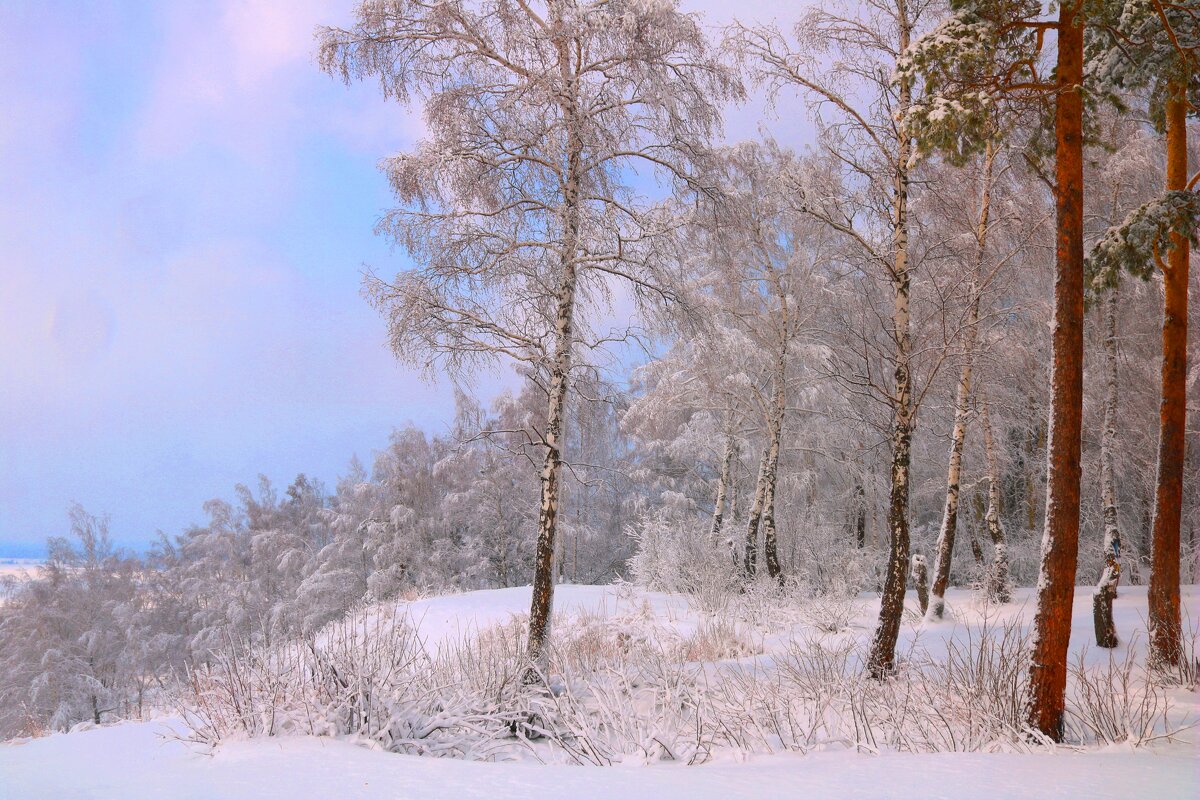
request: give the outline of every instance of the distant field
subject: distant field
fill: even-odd
[[[14,557],[0,557],[0,570],[21,569],[35,568],[44,563],[44,559],[38,558]]]
[[[39,559],[5,558],[0,558],[0,602],[2,602],[5,592],[3,584],[10,577],[16,580],[21,580],[27,577],[36,575],[43,562]]]

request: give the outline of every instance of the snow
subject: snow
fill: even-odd
[[[487,590],[421,600],[403,604],[403,608],[418,625],[421,636],[429,649],[434,649],[438,644],[464,638],[473,633],[528,615],[531,603],[531,586]],[[587,614],[608,617],[641,612],[647,602],[655,617],[664,621],[678,621],[689,615],[686,598],[654,592],[647,592],[617,585],[595,586],[560,585],[555,588],[553,612],[561,617]]]
[[[1198,788],[1195,755],[1117,752],[1055,755],[998,755],[966,754],[857,756],[842,752],[760,758],[744,763],[725,763],[694,767],[675,766],[601,768],[481,763],[388,754],[333,740],[298,738],[230,743],[212,757],[189,752],[183,744],[159,739],[170,723],[144,722],[49,737],[22,745],[0,747],[0,797],[4,800],[294,800],[325,797],[330,800],[476,798],[647,800],[757,798],[954,798],[1021,798],[1056,797],[1118,798],[1147,797],[1156,800],[1195,797]]]
[[[1137,797],[1161,799],[1200,797],[1200,762],[1195,744],[1180,741],[1138,750],[1116,747],[1089,753],[966,753],[862,755],[838,748],[802,755],[757,755],[741,758],[725,752],[712,763],[690,767],[666,762],[649,766],[585,767],[529,763],[484,763],[391,754],[340,740],[298,737],[226,742],[209,756],[170,737],[183,729],[178,719],[165,719],[116,725],[0,745],[0,800],[198,800],[406,798],[638,799],[777,798],[995,798],[1086,797],[1090,800]],[[526,614],[531,592],[525,587],[427,599],[406,604],[429,646]],[[580,613],[609,616],[653,614],[656,623],[685,632],[700,619],[684,598],[625,587],[559,586],[555,595],[560,624]],[[902,645],[918,636],[926,649],[981,624],[986,613],[967,592],[947,592],[947,620],[906,624],[901,633]],[[1145,587],[1122,587],[1113,612],[1125,648],[1145,622]],[[1090,594],[1080,587],[1076,598],[1072,655],[1091,642]],[[1032,617],[1032,589],[1017,590],[1014,603],[985,611],[994,620]],[[861,597],[848,635],[868,637],[878,610],[878,598]],[[1198,587],[1183,587],[1183,601],[1191,620],[1200,612]],[[1196,695],[1179,690],[1177,704],[1195,717]],[[768,653],[785,634],[778,629],[764,638]],[[1088,647],[1088,660],[1107,658],[1107,653]],[[803,629],[805,622],[788,622],[783,628]]]

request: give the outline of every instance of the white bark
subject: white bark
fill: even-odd
[[[910,303],[911,275],[909,264],[909,167],[912,143],[908,136],[900,136],[893,166],[895,177],[893,201],[893,245],[894,263],[892,273],[895,358],[893,404],[891,485],[888,520],[891,537],[888,567],[883,590],[879,622],[873,637],[868,658],[868,668],[873,677],[881,678],[891,672],[894,666],[896,644],[903,612],[910,553],[909,522],[910,467],[912,431],[914,420],[911,365],[912,348]],[[899,52],[904,52],[910,43],[912,30],[905,2],[897,2],[897,19],[899,23]],[[908,80],[901,79],[898,92],[898,113],[902,118],[912,102],[912,86]]]
[[[736,442],[733,432],[733,413],[731,409],[728,413],[727,429],[725,435],[725,444],[716,494],[714,510],[710,532],[710,535],[715,541],[719,536],[723,527],[724,517],[724,509],[732,476],[733,464],[736,451]]]
[[[560,277],[555,324],[555,351],[551,371],[546,428],[543,438],[545,453],[540,479],[541,492],[527,656],[533,665],[545,674],[545,644],[549,635],[554,591],[553,568],[560,488],[561,452],[566,395],[573,347],[573,327],[576,291],[580,214],[580,188],[583,144],[580,137],[578,100],[568,39],[561,38],[556,42],[561,80],[567,91],[562,99],[567,139],[567,167],[562,192],[562,242],[560,256]]]
[[[999,515],[1000,499],[1000,474],[997,454],[990,421],[988,399],[985,392],[981,392],[980,403],[981,407],[980,419],[984,440],[988,479],[988,495],[986,517],[986,527],[994,547],[994,557],[988,580],[988,597],[996,602],[1007,603],[1011,598],[1011,589],[1008,577],[1008,563],[1006,539]]]
[[[958,520],[962,457],[968,420],[973,361],[977,341],[983,287],[982,274],[986,254],[995,149],[990,140],[986,148],[982,171],[982,188],[976,230],[976,252],[974,262],[974,273],[970,289],[970,308],[963,341],[964,359],[956,391],[955,412],[948,467],[947,488],[942,521],[937,545],[932,594],[927,615],[934,619],[942,619],[945,609],[944,596],[948,585]]]
[[[1105,335],[1104,339],[1106,392],[1105,399],[1104,424],[1101,440],[1101,484],[1104,532],[1102,550],[1106,565],[1099,584],[1101,588],[1111,586],[1115,597],[1117,583],[1120,571],[1119,562],[1121,539],[1118,521],[1119,510],[1116,491],[1114,462],[1116,447],[1118,408],[1118,369],[1116,312],[1119,302],[1119,290],[1115,287],[1109,291],[1105,304]]]
[[[1104,303],[1105,331],[1104,340],[1106,393],[1105,397],[1104,426],[1101,439],[1101,487],[1104,531],[1101,554],[1104,564],[1094,597],[1094,625],[1097,645],[1106,648],[1117,647],[1118,641],[1112,611],[1112,602],[1116,598],[1120,572],[1119,561],[1121,542],[1118,520],[1118,509],[1114,467],[1118,405],[1118,376],[1116,312],[1119,301],[1119,289],[1113,286],[1109,291]]]

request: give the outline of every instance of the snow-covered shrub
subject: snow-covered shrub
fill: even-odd
[[[522,615],[431,648],[400,606],[376,606],[355,613],[312,636],[270,647],[229,642],[204,666],[192,671],[182,705],[196,741],[211,745],[231,737],[302,734],[350,737],[387,750],[420,755],[492,760],[523,757],[590,765],[668,760],[699,764],[721,750],[743,753],[849,748],[864,752],[1018,751],[1042,746],[1024,729],[1029,641],[1018,620],[967,627],[964,634],[926,647],[919,636],[899,656],[895,672],[883,682],[864,674],[865,645],[840,622],[818,626],[774,651],[768,661],[746,659],[762,651],[743,620],[775,603],[780,618],[767,620],[777,631],[790,614],[811,614],[784,589],[753,586],[722,615],[703,618],[696,628],[672,626],[647,602],[607,617],[596,612],[555,618],[543,681],[526,684],[526,622]],[[1140,746],[1178,733],[1167,692],[1155,686],[1130,654],[1097,666],[1080,657],[1071,672],[1067,706],[1068,744],[1079,747],[1120,742]],[[847,605],[818,616],[845,619]]]
[[[637,584],[659,591],[689,594],[706,611],[716,611],[724,607],[738,586],[739,572],[728,544],[720,539],[715,539],[697,525],[669,510],[650,515],[630,530],[630,535],[637,541],[637,550],[629,562],[631,576]]]
[[[1171,667],[1171,671],[1166,676],[1166,682],[1176,684],[1194,692],[1200,689],[1200,622],[1193,622],[1185,610],[1184,615],[1180,648],[1180,660]]]
[[[575,763],[607,765],[632,758],[643,763],[662,760],[696,763],[706,760],[712,748],[708,729],[696,723],[704,708],[703,671],[699,665],[685,665],[665,651],[647,651],[638,663],[623,659],[607,662],[576,664],[562,679],[562,690],[539,697],[539,716],[544,725],[547,743]]]
[[[179,702],[195,741],[211,746],[231,737],[296,734],[349,736],[368,740],[388,749],[430,755],[452,755],[467,758],[486,756],[488,738],[477,725],[482,720],[492,721],[493,735],[500,735],[504,724],[495,713],[496,700],[484,699],[493,688],[515,684],[518,672],[502,669],[509,660],[495,656],[503,650],[501,637],[437,656],[427,653],[412,623],[397,610],[383,614],[379,608],[354,613],[309,638],[271,647],[228,640],[207,663],[189,672],[188,691]],[[462,692],[463,676],[470,676],[472,692]]]
[[[976,751],[1020,746],[1025,720],[1029,636],[1016,620],[994,625],[986,616],[979,630],[966,625],[963,637],[947,639],[945,657],[924,652],[910,668],[919,678],[926,700],[920,717],[927,724],[919,725],[921,739],[917,748],[944,751]]]
[[[833,633],[841,632],[849,628],[851,620],[858,614],[858,605],[853,598],[836,595],[826,595],[810,598],[804,602],[802,608],[802,614],[806,622],[824,632]]]
[[[1136,642],[1130,642],[1121,657],[1111,650],[1106,660],[1097,666],[1087,666],[1087,648],[1077,654],[1069,666],[1068,696],[1066,720],[1072,738],[1081,743],[1105,745],[1123,743],[1139,746],[1164,738],[1171,739],[1175,733],[1168,715],[1173,706],[1169,698],[1135,656]]]
[[[945,653],[928,651],[917,642],[901,658],[895,673],[885,682],[868,679],[862,669],[865,653],[852,637],[821,635],[795,640],[773,658],[772,669],[725,668],[708,678],[707,705],[698,710],[698,719],[720,727],[708,736],[715,746],[755,752],[806,751],[833,746],[851,747],[862,752],[1018,751],[1038,747],[1025,730],[1026,676],[1030,641],[1017,622],[987,623],[961,640],[950,639]],[[1071,680],[1076,689],[1069,699],[1070,739],[1075,746],[1118,741],[1139,745],[1174,736],[1180,728],[1169,719],[1170,703],[1161,691],[1146,687],[1143,679],[1134,680],[1123,661],[1120,668],[1078,666]],[[1104,700],[1109,697],[1126,698],[1106,707]]]
[[[678,658],[684,662],[713,662],[741,658],[761,652],[761,648],[751,643],[750,638],[736,622],[724,616],[708,617],[693,632],[682,639],[678,647]]]
[[[886,562],[886,554],[872,547],[860,548],[849,546],[844,526],[838,524],[814,522],[796,539],[795,546],[797,552],[793,580],[812,596],[829,596],[854,597],[863,590],[878,590],[874,566]]]
[[[856,739],[849,713],[849,702],[864,681],[856,664],[856,649],[852,640],[831,640],[803,639],[790,644],[786,651],[774,659],[775,669],[726,669],[713,679],[707,696],[711,705],[704,717],[719,729],[712,736],[720,746],[746,752],[806,751],[828,744],[853,745]]]

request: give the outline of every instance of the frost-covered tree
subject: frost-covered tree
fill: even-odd
[[[134,561],[112,548],[107,519],[89,514],[76,504],[69,510],[72,538],[58,537],[50,539],[42,579],[25,582],[0,611],[0,730],[36,731],[43,725],[59,731],[85,720],[98,724],[112,716],[129,714],[123,704],[128,686],[137,672],[136,653],[121,618],[137,601]]]
[[[941,619],[945,610],[944,594],[950,584],[952,561],[959,524],[967,431],[976,418],[974,397],[994,355],[995,341],[1006,325],[1013,328],[1011,312],[1024,304],[1012,279],[1034,259],[1028,255],[1047,234],[1045,193],[1025,160],[1022,147],[1000,133],[1026,123],[1016,108],[996,107],[983,134],[989,137],[980,152],[925,164],[929,190],[922,197],[921,221],[932,237],[941,237],[958,279],[946,282],[952,293],[946,304],[957,333],[949,352],[959,368],[952,389],[949,457],[933,567],[929,616]]]
[[[757,573],[760,533],[766,570],[770,579],[783,582],[776,519],[780,456],[784,443],[784,428],[789,409],[789,361],[807,333],[813,316],[814,302],[827,281],[831,252],[825,227],[805,212],[797,197],[807,165],[773,141],[762,144],[745,144],[725,151],[719,165],[719,181],[723,188],[723,205],[713,239],[720,262],[716,276],[738,288],[732,314],[765,359],[761,371],[764,381],[750,381],[752,407],[758,412],[765,433],[762,453],[747,516],[743,566],[748,578]]]
[[[728,31],[728,42],[756,78],[775,93],[786,87],[802,92],[825,127],[819,144],[827,153],[833,179],[814,174],[796,201],[809,213],[845,237],[856,252],[854,259],[864,274],[889,286],[886,343],[867,342],[862,351],[884,348],[891,381],[882,381],[869,369],[842,373],[849,385],[880,398],[890,411],[891,480],[887,519],[891,545],[879,622],[872,644],[868,668],[880,678],[893,668],[909,570],[912,439],[921,392],[915,388],[912,318],[913,275],[917,267],[910,235],[910,201],[914,151],[912,135],[901,126],[914,102],[917,85],[909,74],[893,78],[897,64],[934,9],[934,3],[903,0],[869,0],[854,7],[824,6],[806,14],[790,36],[773,26],[736,24]]]
[[[622,415],[621,428],[637,446],[631,476],[653,504],[664,503],[677,509],[684,503],[697,511],[689,527],[702,527],[730,553],[737,547],[733,530],[743,519],[740,502],[746,473],[742,455],[749,450],[752,427],[749,420],[755,394],[757,347],[737,318],[730,318],[729,294],[737,288],[718,267],[701,258],[708,268],[701,279],[720,291],[720,299],[699,293],[692,300],[693,311],[706,323],[671,343],[670,349],[633,371],[629,409]]]
[[[1119,441],[1134,426],[1120,415],[1119,349],[1120,287],[1119,275],[1092,274],[1089,288],[1090,297],[1100,316],[1103,357],[1103,416],[1099,458],[1101,515],[1103,532],[1099,548],[1101,568],[1093,603],[1096,639],[1099,646],[1114,647],[1119,643],[1111,611],[1122,569],[1122,551],[1130,544],[1122,538],[1117,471]],[[1159,145],[1141,123],[1114,112],[1102,118],[1103,137],[1109,141],[1106,147],[1098,149],[1096,167],[1087,177],[1093,188],[1085,202],[1089,238],[1094,242],[1122,220],[1128,211],[1158,191],[1152,177],[1162,169],[1156,154]],[[1097,266],[1093,257],[1090,266]]]
[[[502,0],[372,0],[359,5],[353,29],[323,29],[319,34],[321,67],[344,79],[377,78],[386,96],[421,101],[428,133],[412,152],[386,160],[385,169],[402,206],[385,217],[379,228],[404,246],[417,264],[393,280],[371,279],[367,286],[374,303],[387,315],[393,348],[400,358],[417,366],[460,373],[483,362],[510,358],[526,367],[546,392],[547,409],[539,436],[542,458],[538,537],[528,653],[540,662],[550,620],[567,396],[571,375],[608,342],[628,339],[630,330],[605,330],[600,314],[617,288],[644,305],[672,299],[678,261],[672,251],[676,218],[668,206],[641,199],[629,179],[634,169],[649,169],[689,191],[695,190],[696,161],[718,122],[718,104],[738,93],[736,78],[713,57],[696,19],[664,1]]]

